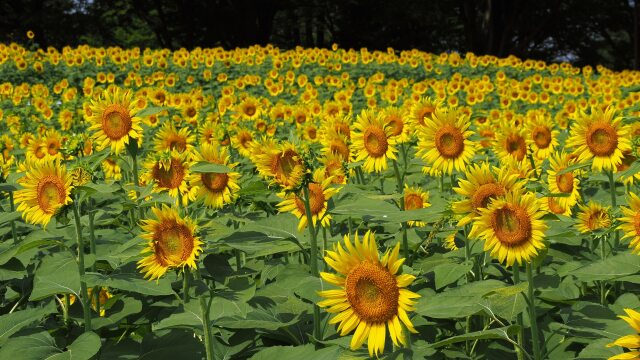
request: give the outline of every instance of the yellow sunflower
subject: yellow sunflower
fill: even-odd
[[[339,189],[332,186],[332,178],[325,178],[323,171],[319,169],[314,172],[313,177],[314,181],[309,183],[309,200],[310,210],[312,217],[312,222],[315,227],[318,222],[324,227],[329,226],[331,215],[327,214],[328,200],[337,193]],[[301,197],[293,193],[282,192],[277,195],[284,200],[277,205],[280,212],[291,212],[299,219],[298,230],[301,231],[307,226],[308,220],[304,202]]]
[[[574,174],[574,172],[568,172],[558,175],[559,172],[574,164],[573,163],[571,157],[564,152],[554,153],[550,160],[550,167],[548,171],[548,185],[550,193],[569,194],[569,197],[557,197],[556,200],[563,208],[570,208],[576,204],[580,198],[579,189],[579,179]]]
[[[442,107],[442,103],[437,102],[428,97],[423,97],[416,102],[411,106],[409,118],[416,128],[415,130],[418,131],[420,127],[425,126],[427,120],[431,119],[437,108]]]
[[[156,133],[154,141],[154,147],[156,152],[171,151],[176,151],[179,153],[191,152],[193,149],[193,144],[196,139],[195,135],[191,134],[190,130],[185,126],[178,131],[172,122],[165,122],[159,131]]]
[[[410,140],[412,132],[412,128],[408,122],[407,116],[402,109],[395,107],[389,107],[382,111],[382,117],[384,122],[386,126],[391,128],[391,136],[395,138],[397,143],[404,143]]]
[[[304,164],[301,157],[293,143],[285,142],[279,145],[276,145],[270,148],[263,149],[264,153],[258,155],[254,157],[255,164],[259,173],[264,177],[269,179],[287,189],[291,189],[299,185],[305,172]]]
[[[504,121],[500,124],[500,131],[497,132],[494,144],[494,152],[501,161],[505,161],[510,157],[511,157],[518,161],[522,161],[526,160],[527,152],[528,151],[525,130],[523,127],[514,126]]]
[[[480,214],[474,222],[469,237],[474,238],[480,238],[485,241],[484,250],[491,251],[490,255],[498,259],[501,264],[506,262],[506,266],[512,266],[516,261],[519,265],[530,262],[545,245],[543,241],[545,231],[547,227],[542,219],[545,213],[540,208],[540,203],[534,193],[525,193],[520,190],[510,192],[505,195],[492,201],[488,207],[480,210]]]
[[[418,187],[411,187],[405,184],[404,189],[404,210],[413,210],[425,208],[429,207],[432,205],[428,202],[429,198],[429,193],[424,191]],[[422,227],[426,226],[426,223],[419,221],[409,221],[406,223],[410,226]]]
[[[596,230],[611,227],[611,219],[609,215],[610,207],[604,207],[597,203],[591,201],[586,205],[578,205],[580,210],[577,215],[577,219],[576,228],[582,233],[590,233]]]
[[[192,174],[189,181],[192,188],[197,188],[196,198],[203,199],[204,204],[209,207],[218,209],[234,201],[239,189],[238,180],[240,177],[240,173],[231,171],[227,173],[206,173]],[[227,148],[209,144],[203,142],[200,153],[196,153],[196,161],[205,161],[224,165],[232,169],[236,167],[237,163],[230,163],[230,158]]]
[[[446,249],[453,251],[457,250],[461,248],[465,246],[464,240],[465,241],[463,232],[459,230],[456,230],[445,237],[444,244],[443,244]]]
[[[135,102],[132,102],[132,93],[129,91],[122,92],[118,87],[113,92],[107,91],[103,92],[104,98],[98,101],[93,101],[90,107],[91,115],[90,120],[91,124],[88,130],[94,132],[93,137],[99,151],[109,147],[112,153],[119,154],[129,142],[131,138],[137,139],[141,137],[142,133],[142,129],[139,124],[141,119],[133,114],[137,109]]]
[[[61,164],[59,160],[48,159],[35,162],[26,163],[26,175],[17,181],[24,188],[15,192],[15,201],[17,205],[17,210],[22,212],[22,216],[28,223],[47,225],[51,219],[62,206],[71,203],[72,178],[67,172],[65,167]]]
[[[191,162],[186,159],[185,156],[176,152],[163,152],[163,153],[151,155],[145,163],[146,173],[142,175],[144,183],[153,184],[154,192],[168,191],[169,195],[178,201],[181,197],[182,204],[186,206],[189,202],[195,199],[197,188],[188,186],[189,173],[189,169]]]
[[[238,129],[234,136],[231,139],[231,145],[243,156],[248,158],[251,154],[251,149],[254,142],[254,138],[253,134],[249,131],[245,129]]]
[[[356,162],[364,160],[362,167],[366,172],[380,172],[388,168],[387,159],[395,160],[397,151],[395,146],[396,140],[391,136],[393,129],[385,124],[382,118],[372,110],[363,110],[358,116],[352,130],[351,138]]]
[[[635,193],[630,193],[629,203],[630,207],[621,207],[624,217],[620,218],[621,223],[619,227],[620,230],[624,231],[623,239],[629,238],[630,240],[629,248],[631,248],[633,253],[640,254],[640,199]]]
[[[105,179],[120,180],[122,177],[122,173],[121,168],[118,164],[116,160],[112,158],[106,158],[102,163],[102,168],[105,175]]]
[[[628,151],[632,150],[629,132],[629,126],[622,123],[622,117],[616,117],[615,108],[609,106],[604,112],[596,107],[592,107],[590,115],[581,111],[577,120],[571,129],[570,135],[565,146],[575,148],[574,152],[578,155],[578,162],[585,162],[593,159],[592,168],[595,172],[604,170],[615,171],[617,166],[622,163],[623,154]]]
[[[391,250],[387,250],[380,260],[374,235],[371,231],[367,231],[361,242],[356,232],[353,245],[348,234],[344,236],[345,250],[339,243],[334,246],[334,250],[326,252],[325,260],[338,274],[324,272],[320,274],[323,280],[339,287],[339,289],[319,291],[319,296],[327,298],[317,304],[321,307],[326,307],[328,312],[337,314],[328,323],[333,324],[339,323],[338,328],[341,337],[355,330],[350,345],[351,350],[359,349],[366,340],[370,356],[382,354],[385,346],[386,330],[388,328],[391,340],[397,346],[408,344],[403,332],[403,326],[413,333],[417,333],[406,312],[414,310],[415,299],[421,296],[405,288],[413,282],[415,276],[408,274],[397,274],[405,259],[398,259],[399,243]]]
[[[546,212],[554,214],[559,215],[571,216],[572,212],[571,208],[562,203],[558,201],[559,197],[542,197],[541,200],[541,209]]]
[[[464,171],[466,165],[469,164],[476,152],[477,147],[475,143],[469,139],[474,133],[469,130],[470,122],[468,116],[454,108],[448,109],[440,108],[435,111],[430,119],[425,120],[425,126],[420,128],[418,132],[418,151],[416,155],[421,156],[431,170],[441,171],[450,175],[454,169],[461,172]]]
[[[262,104],[256,98],[248,96],[238,104],[235,109],[237,118],[238,116],[240,119],[251,120],[255,120],[260,116],[262,112],[261,108]]]
[[[458,187],[452,189],[465,199],[452,203],[452,208],[455,213],[462,216],[457,225],[463,226],[469,223],[476,217],[480,215],[480,210],[487,207],[493,199],[503,196],[507,193],[522,188],[523,182],[519,180],[518,176],[509,172],[508,169],[503,168],[491,167],[488,163],[484,162],[479,165],[475,164],[467,168],[465,172],[465,179],[458,180]]]
[[[158,279],[164,275],[169,268],[183,268],[188,265],[192,270],[196,268],[196,258],[202,250],[202,243],[195,234],[196,225],[189,217],[181,218],[175,210],[163,204],[162,208],[152,208],[155,219],[143,220],[141,238],[148,240],[147,246],[141,253],[146,256],[138,262],[138,267],[145,277],[151,280]]]
[[[526,140],[529,145],[530,145],[534,155],[538,159],[545,159],[554,152],[555,147],[557,147],[559,143],[557,139],[559,132],[553,128],[553,123],[548,115],[537,115],[527,123],[528,136]]]
[[[632,351],[619,354],[608,358],[608,360],[633,360],[640,359],[640,313],[632,309],[626,308],[624,310],[628,316],[618,316],[630,325],[635,330],[636,334],[627,335],[619,338],[612,343],[608,344],[607,347],[619,346],[630,350]]]

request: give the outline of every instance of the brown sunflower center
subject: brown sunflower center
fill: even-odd
[[[127,135],[132,127],[132,120],[127,108],[119,104],[112,104],[107,106],[102,115],[102,129],[106,136],[112,140],[118,140]]]
[[[639,213],[634,216],[634,220],[633,224],[635,229],[636,234],[634,235],[639,236],[640,236],[640,213]]]
[[[587,219],[585,224],[587,228],[591,230],[595,230],[609,226],[610,223],[608,214],[601,210],[595,210]]]
[[[55,211],[57,206],[64,203],[65,197],[66,199],[65,185],[60,177],[49,175],[40,180],[37,187],[37,200],[41,211],[52,215]]]
[[[491,224],[496,236],[501,243],[512,246],[518,246],[528,241],[531,237],[532,229],[531,220],[525,209],[515,205],[507,204],[505,206],[492,213]]]
[[[634,163],[636,159],[637,158],[630,153],[629,151],[623,153],[623,155],[622,162],[618,165],[617,166],[617,171],[620,172],[624,171],[630,168],[633,163]]]
[[[519,161],[523,160],[526,154],[526,144],[525,139],[521,136],[517,134],[510,134],[506,139],[505,143],[505,147],[508,153],[513,156]]]
[[[480,186],[478,188],[474,193],[471,198],[472,205],[474,209],[486,208],[489,204],[490,200],[494,199],[505,194],[505,190],[503,186],[499,184],[495,183],[488,183]]]
[[[405,210],[410,210],[419,209],[423,208],[423,201],[422,197],[418,194],[412,194],[406,194],[404,200],[404,204]]]
[[[333,140],[330,145],[330,149],[331,153],[335,155],[339,155],[344,159],[348,159],[349,157],[349,150],[347,145],[344,141],[340,140]]]
[[[180,152],[184,152],[187,146],[186,139],[183,137],[175,134],[171,134],[173,135],[170,135],[167,141],[168,148],[171,150],[176,150]]]
[[[249,146],[252,140],[252,136],[248,133],[241,133],[239,137],[239,142],[242,148],[247,149]]]
[[[192,118],[196,116],[197,114],[197,112],[195,108],[193,107],[188,107],[185,112],[185,115],[186,113],[187,117]]]
[[[403,132],[404,126],[402,119],[394,116],[395,117],[391,117],[387,120],[387,124],[388,124],[392,130],[391,136],[397,136],[401,134]]]
[[[352,269],[347,276],[345,282],[345,288],[348,300],[353,309],[362,321],[373,324],[383,323],[391,319],[397,315],[399,295],[399,291],[395,277],[384,267],[380,265],[364,261]]]
[[[435,110],[435,108],[431,106],[425,106],[418,111],[417,116],[418,123],[422,126],[426,125],[424,124],[426,119],[431,117],[432,114]]]
[[[215,193],[222,192],[226,187],[228,183],[229,178],[226,173],[202,173],[201,176],[201,180],[204,186],[209,190]]]
[[[556,183],[558,187],[559,190],[564,193],[571,193],[573,190],[573,183],[574,178],[572,173],[568,172],[563,174],[559,175],[556,176]]]
[[[299,159],[299,155],[295,151],[291,150],[287,150],[284,152],[276,155],[271,169],[273,174],[278,177],[282,177],[286,179],[290,177],[294,171],[301,163]]]
[[[438,130],[435,135],[435,144],[437,149],[442,156],[449,159],[455,159],[464,151],[464,138],[462,132],[457,128],[451,125],[445,125]]]
[[[371,126],[364,132],[364,146],[368,153],[373,157],[377,158],[381,157],[385,155],[388,148],[388,142],[384,130],[379,127]]]
[[[184,167],[181,162],[177,159],[172,159],[169,168],[162,167],[157,163],[153,169],[153,177],[157,182],[159,186],[170,189],[174,189],[179,187],[183,180],[185,176],[185,171]]]
[[[555,214],[562,214],[565,212],[565,208],[562,207],[553,197],[549,197],[548,199],[547,197],[547,203],[550,211]]]
[[[586,141],[587,145],[593,154],[597,156],[609,156],[615,152],[618,144],[618,136],[615,128],[613,128],[610,124],[604,123],[598,123],[591,125],[587,132]]]
[[[256,112],[256,107],[253,105],[250,104],[245,106],[244,111],[247,116],[253,116]]]
[[[190,230],[186,225],[177,223],[175,220],[166,220],[157,226],[156,230],[153,237],[156,246],[155,251],[156,258],[162,266],[177,265],[188,259],[192,252],[194,244],[194,237]]]
[[[309,183],[309,200],[310,210],[312,215],[317,215],[324,209],[325,205],[326,198],[325,198],[322,186],[316,183]],[[295,202],[298,209],[301,213],[305,214],[305,206],[303,201],[297,195],[295,198]]]
[[[552,140],[551,135],[551,131],[545,126],[537,126],[532,132],[532,137],[537,147],[541,149],[545,149],[548,148]]]

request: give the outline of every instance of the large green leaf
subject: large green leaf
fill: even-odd
[[[604,260],[600,260],[586,265],[571,272],[570,274],[583,281],[606,280],[624,280],[624,277],[636,274],[640,272],[640,263],[638,260],[638,256],[630,253],[624,253],[613,256],[611,256]]]
[[[436,289],[440,289],[459,280],[463,276],[471,270],[473,266],[473,262],[469,261],[466,261],[460,264],[454,263],[447,263],[439,265],[434,268],[435,280]]]
[[[81,335],[71,344],[67,346],[67,350],[61,353],[48,357],[47,360],[83,360],[92,358],[99,350],[101,346],[101,341],[99,336],[93,332],[86,332]]]
[[[89,286],[94,286],[98,285],[146,295],[156,296],[171,295],[175,293],[171,287],[170,280],[164,277],[155,281],[150,281],[143,278],[141,273],[134,273],[124,272],[106,275],[98,273],[86,273],[85,278]]]
[[[23,310],[16,311],[0,316],[0,345],[4,342],[13,334],[25,327],[35,322],[41,321],[43,317],[57,311],[53,301],[48,301],[44,306],[40,307],[30,308]]]
[[[325,360],[332,360],[340,358],[340,355],[342,351],[339,347],[333,346],[318,350],[312,344],[308,344],[294,347],[292,346],[271,346],[260,351],[251,357],[250,360],[270,360],[274,359],[283,360],[298,360],[302,359]]]
[[[514,341],[510,338],[518,332],[519,326],[515,325],[511,325],[509,326],[499,328],[473,332],[462,335],[451,337],[447,339],[436,342],[430,345],[433,347],[440,347],[460,342],[475,340],[500,339]]]
[[[44,257],[40,265],[35,272],[33,290],[30,297],[31,301],[40,299],[57,294],[73,294],[78,296],[80,289],[80,277],[76,260],[69,252],[63,251],[52,255]]]
[[[498,289],[504,287],[505,283],[495,280],[484,280],[482,281],[469,283],[432,296],[419,302],[416,307],[416,312],[421,315],[433,318],[447,319],[464,317],[472,315],[484,309],[485,302],[482,296]]]

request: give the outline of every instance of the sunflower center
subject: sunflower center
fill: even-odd
[[[102,115],[102,129],[106,136],[112,140],[116,140],[120,139],[128,134],[132,127],[132,120],[127,109],[119,104],[112,104],[107,106]]]
[[[640,236],[640,213],[639,213],[634,216],[634,222],[633,222],[636,234],[634,235],[639,236]]]
[[[201,179],[204,186],[209,190],[216,193],[222,192],[226,188],[229,178],[226,173],[204,173],[201,175]]]
[[[524,208],[508,204],[492,213],[491,224],[496,236],[501,243],[513,246],[517,246],[526,242],[530,239],[532,231],[530,218]]]
[[[404,126],[402,119],[395,117],[393,117],[388,120],[387,124],[391,127],[392,131],[392,136],[397,136],[401,134],[403,130]]]
[[[562,207],[553,197],[549,197],[547,201],[548,201],[548,206],[550,211],[555,214],[562,214],[565,212],[565,208]]]
[[[425,107],[419,110],[417,118],[418,122],[421,126],[425,126],[425,119],[430,118],[432,113],[436,110],[431,106],[425,106]]]
[[[157,182],[159,186],[170,189],[174,189],[179,187],[183,180],[185,176],[185,171],[184,167],[178,159],[172,159],[170,166],[168,169],[161,166],[157,163],[153,170],[153,175]]]
[[[44,146],[38,146],[35,151],[34,154],[38,159],[41,159],[45,157],[46,155],[45,151],[44,150]]]
[[[196,116],[197,115],[197,111],[196,110],[194,107],[190,107],[186,109],[185,114],[188,116],[186,117],[192,118]]]
[[[571,193],[573,190],[573,183],[574,178],[572,173],[568,172],[561,175],[557,175],[556,178],[556,183],[558,187],[559,190],[564,193]]]
[[[186,149],[187,144],[186,143],[186,139],[180,136],[175,135],[171,135],[168,140],[168,148],[171,150],[176,150],[180,152],[184,152]]]
[[[300,161],[298,159],[298,155],[295,151],[291,150],[286,150],[285,152],[280,154],[276,155],[274,163],[272,167],[272,172],[277,176],[281,176],[285,178],[289,178],[297,166],[300,165]]]
[[[345,281],[345,288],[348,300],[353,309],[362,321],[373,324],[383,323],[391,319],[397,315],[399,292],[395,277],[384,267],[380,265],[365,261],[354,267],[349,273]]]
[[[421,196],[417,194],[409,194],[405,196],[404,203],[405,210],[410,210],[419,209],[423,208],[423,201]]]
[[[256,112],[256,107],[252,105],[247,105],[245,108],[245,114],[249,116],[253,116]]]
[[[464,150],[464,138],[462,132],[457,128],[451,125],[445,125],[438,130],[435,135],[435,144],[437,149],[442,156],[449,159],[457,158]]]
[[[37,187],[37,196],[38,204],[41,210],[46,213],[51,214],[55,212],[56,207],[64,202],[66,196],[65,185],[60,178],[52,175],[49,175],[40,180]]]
[[[618,136],[616,130],[610,125],[606,123],[596,123],[590,127],[587,133],[586,140],[587,145],[593,154],[597,156],[609,156],[615,152],[618,144]]]
[[[163,266],[177,265],[187,260],[192,252],[194,241],[193,235],[190,230],[186,225],[177,223],[175,220],[168,220],[159,224],[154,234],[154,242],[156,245],[156,257]]]
[[[586,221],[586,227],[591,230],[595,230],[609,226],[609,221],[607,213],[600,210],[596,210],[590,215]]]
[[[376,158],[381,157],[385,155],[388,148],[388,144],[385,132],[379,127],[370,126],[365,132],[364,135],[364,145],[368,153],[372,156]]]
[[[533,130],[532,135],[534,141],[537,147],[541,149],[545,149],[548,148],[551,142],[551,133],[549,129],[545,126],[538,126]]]
[[[348,147],[344,141],[340,140],[333,140],[330,145],[330,149],[331,153],[335,155],[339,155],[344,159],[348,159],[349,157],[349,151]]]
[[[511,155],[515,157],[518,161],[522,161],[526,154],[526,144],[525,139],[521,136],[517,134],[510,134],[506,139],[506,144],[505,142],[507,152]]]
[[[496,183],[488,183],[480,186],[474,193],[471,199],[472,205],[474,209],[486,208],[489,204],[490,200],[496,198],[505,194],[505,190],[504,187]]]
[[[317,215],[324,209],[325,205],[326,198],[325,198],[322,186],[316,183],[309,183],[309,200],[310,210],[312,215]],[[305,206],[303,201],[297,195],[295,199],[297,208],[301,213],[305,214]]]
[[[622,162],[618,165],[617,166],[617,171],[619,172],[624,171],[630,168],[633,163],[635,162],[636,158],[630,153],[632,152],[624,152],[623,155]]]

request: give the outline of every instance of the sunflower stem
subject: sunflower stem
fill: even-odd
[[[189,302],[190,299],[189,294],[189,289],[190,283],[189,279],[190,275],[190,271],[188,266],[183,267],[183,301],[185,304]]]
[[[203,318],[203,335],[205,343],[206,359],[209,360],[214,360],[214,349],[210,323],[210,301],[208,305],[205,296],[205,292],[199,296],[199,303],[201,310]],[[194,272],[195,277],[198,281],[202,280],[198,269],[197,268]],[[212,296],[211,291],[209,296]],[[189,267],[185,267],[185,270]]]
[[[532,153],[530,152],[529,152],[528,156],[534,175],[534,176],[537,180],[538,177],[537,170],[535,166],[535,164]]]
[[[616,211],[617,204],[616,197],[616,184],[614,178],[613,171],[609,170],[611,171],[608,171],[608,175],[610,187],[611,203],[613,212],[614,211]],[[617,228],[614,232],[614,241],[612,254],[613,252],[615,255],[615,250],[618,246],[620,241],[619,234]]]
[[[68,330],[70,326],[69,310],[70,304],[70,295],[68,294],[64,294],[63,309],[63,322],[66,329]]]
[[[236,270],[239,272],[241,269],[243,265],[242,256],[243,255],[241,251],[237,249],[234,249],[234,253],[236,264]]]
[[[132,151],[131,154],[132,162],[133,178],[135,187],[136,199],[139,200],[140,192],[138,191],[139,185],[139,172],[137,159],[137,155],[136,153]],[[139,217],[141,220],[144,216],[143,209],[142,207],[138,207]]]
[[[308,183],[302,187],[303,193],[303,199],[307,221],[307,224],[311,238],[310,239],[310,258],[309,260],[311,272],[313,276],[318,277],[319,275],[317,260],[318,259],[317,234],[315,230],[310,206],[309,189]],[[315,338],[321,340],[320,310],[317,304],[314,304],[314,311],[313,315],[314,325],[314,332],[313,334]]]
[[[606,283],[605,281],[601,281],[599,282],[600,294],[600,301],[601,305],[605,306],[607,305],[606,292]],[[606,239],[603,235],[599,240],[600,253],[601,259],[604,261],[606,258],[606,254],[605,243]]]
[[[523,352],[522,352],[524,336],[523,317],[522,313],[518,313],[516,321],[519,328],[517,335],[517,345],[514,345],[517,355],[518,360],[523,360]],[[514,264],[512,268],[513,274],[513,279],[514,285],[520,284],[520,268],[518,264]]]
[[[401,195],[400,200],[400,208],[403,212],[405,209],[403,190],[403,182],[402,178],[400,174],[399,168],[396,159],[393,160],[394,170],[397,182],[397,192]],[[407,226],[406,222],[401,222],[402,236],[402,245],[404,256],[407,262],[407,266],[411,266],[411,259],[409,256],[409,249],[407,231]]]
[[[529,313],[531,329],[532,337],[532,345],[534,360],[541,360],[540,343],[537,322],[537,317],[535,303],[534,291],[533,274],[533,263],[528,263],[526,266],[527,277],[528,283]]]
[[[325,227],[321,227],[322,229],[323,238],[323,242],[322,253],[324,254],[327,249],[328,243],[327,235]],[[326,271],[327,269],[326,263],[323,262],[323,270]]]
[[[85,332],[91,331],[91,310],[90,306],[91,302],[88,295],[87,284],[85,278],[84,246],[80,218],[78,198],[76,198],[73,204],[73,208],[75,223],[76,236],[78,251],[78,269],[80,277],[81,294],[81,302],[83,307],[84,323]]]
[[[18,244],[18,238],[15,223],[15,221],[11,221],[11,228],[14,244]],[[13,194],[13,191],[9,191],[10,207],[11,212],[15,212],[15,206]]]
[[[96,248],[96,242],[94,228],[94,222],[95,214],[91,209],[88,213],[89,221],[90,249],[90,253],[97,257]],[[101,290],[99,286],[95,286],[92,291],[92,297],[94,298],[96,311],[100,315],[100,290]],[[95,260],[91,267],[92,273],[97,271]],[[91,208],[93,208],[93,201],[90,199]]]

